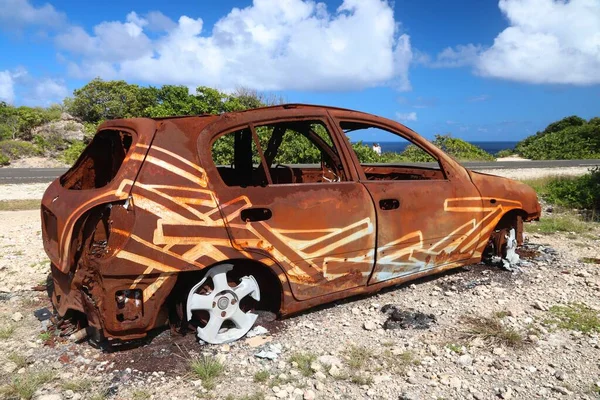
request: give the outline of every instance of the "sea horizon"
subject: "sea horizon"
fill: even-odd
[[[519,141],[466,141],[469,143],[482,149],[491,154],[495,154],[502,150],[509,149],[513,150]],[[362,141],[362,143],[371,147],[374,143],[378,143],[381,146],[382,152],[392,152],[399,153],[403,151],[409,143],[405,141],[382,141],[378,142],[370,141]]]

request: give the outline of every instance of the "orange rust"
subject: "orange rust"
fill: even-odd
[[[288,315],[322,303],[362,293],[374,292],[391,285],[479,261],[492,236],[497,238],[499,230],[515,225],[519,244],[522,240],[522,222],[539,218],[540,207],[533,189],[514,181],[469,171],[413,131],[396,122],[360,112],[329,107],[286,105],[213,116],[177,117],[166,119],[128,119],[108,121],[100,126],[96,142],[118,150],[118,154],[94,153],[93,143],[70,171],[50,185],[42,200],[42,224],[45,250],[51,261],[56,290],[52,300],[61,316],[71,309],[85,313],[91,325],[101,330],[106,337],[126,340],[143,336],[152,328],[165,323],[167,300],[179,276],[223,262],[249,260],[273,271],[282,288],[262,288],[281,292],[280,315]],[[322,167],[304,166],[270,167],[265,159],[273,156],[273,148],[261,148],[256,128],[266,125],[295,126],[316,121],[329,132],[333,146],[324,150]],[[425,149],[439,164],[439,169],[415,166],[361,165],[343,131],[342,124],[363,124],[388,130]],[[241,179],[236,171],[213,164],[212,145],[223,134],[248,129],[261,158],[254,185],[235,185]],[[306,136],[320,147],[326,143],[311,130]],[[95,169],[107,164],[109,173]]]

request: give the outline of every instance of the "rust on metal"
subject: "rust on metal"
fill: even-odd
[[[374,292],[388,286],[479,261],[490,245],[501,258],[507,232],[514,228],[518,245],[523,243],[523,222],[540,218],[540,207],[534,190],[516,181],[469,171],[413,131],[396,122],[360,112],[328,107],[287,105],[219,115],[157,119],[126,119],[103,122],[91,144],[71,169],[47,188],[41,208],[44,248],[51,261],[54,284],[53,303],[61,317],[71,311],[85,315],[86,322],[109,339],[127,340],[144,337],[150,329],[169,323],[185,325],[186,301],[217,289],[216,278],[212,287],[187,292],[215,266],[227,265],[224,271],[232,278],[206,307],[227,318],[233,313],[263,307],[284,316],[321,304],[356,294]],[[395,165],[361,165],[343,129],[347,126],[374,126],[395,133],[427,151],[439,164],[439,168]],[[321,151],[321,166],[276,164],[277,149],[290,128],[297,131]],[[220,138],[234,132],[232,166],[213,163],[213,145]],[[269,143],[262,143],[258,130],[266,126],[274,127]],[[311,127],[316,123],[331,136],[326,141]],[[193,315],[209,327],[208,316]],[[253,293],[249,303],[237,295]],[[255,146],[258,159],[252,159],[251,146]],[[241,329],[235,315],[233,329]]]

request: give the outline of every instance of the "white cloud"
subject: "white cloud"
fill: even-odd
[[[227,89],[240,86],[261,90],[297,89],[302,90],[351,90],[391,83],[402,91],[410,89],[408,74],[412,53],[409,36],[400,32],[392,9],[386,0],[344,0],[335,12],[330,13],[325,4],[306,0],[254,0],[252,5],[243,9],[235,8],[227,15],[219,20],[208,34],[204,32],[204,20],[182,16],[174,26],[166,16],[152,13],[142,17],[130,12],[125,22],[104,22],[94,27],[93,34],[89,34],[79,27],[75,27],[56,38],[57,45],[71,54],[70,72],[80,78],[121,78],[159,84],[205,85]],[[164,35],[148,37],[145,32],[164,30]]]
[[[486,101],[490,99],[490,96],[485,94],[481,94],[483,95],[474,96],[467,98],[467,101],[472,103],[475,102],[482,102]]]
[[[14,27],[20,28],[29,25],[34,25],[58,28],[66,22],[66,17],[64,13],[56,11],[54,7],[47,3],[39,7],[35,7],[30,4],[28,0],[0,0],[0,24],[4,29]]]
[[[14,100],[14,85],[13,78],[12,74],[8,71],[0,71],[0,100],[11,104]]]
[[[417,60],[418,62],[432,68],[454,68],[468,66],[474,64],[482,51],[482,46],[478,45],[469,44],[467,45],[459,45],[454,48],[450,47],[446,48],[437,55],[435,60],[432,60],[430,56],[421,52]]]
[[[493,46],[482,53],[477,61],[476,68],[481,75],[532,83],[576,84],[580,85],[600,83],[600,0],[499,0],[499,6],[511,25],[495,38]]]
[[[403,113],[397,112],[396,115],[396,117],[399,121],[404,122],[417,121],[417,113],[415,112]]]
[[[32,89],[27,97],[26,102],[35,105],[49,105],[53,103],[60,103],[68,96],[69,92],[63,81],[47,78],[34,82]]]

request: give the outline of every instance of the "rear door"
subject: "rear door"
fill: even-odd
[[[334,292],[366,285],[374,264],[375,230],[376,216],[369,193],[364,186],[356,181],[356,176],[339,150],[338,138],[332,137],[330,122],[326,113],[313,109],[280,111],[265,111],[245,120],[225,120],[210,128],[211,145],[200,149],[211,188],[216,194],[234,246],[248,252],[256,252],[267,256],[282,266],[290,282],[293,294],[300,301]]]
[[[371,195],[377,211],[377,239],[376,262],[370,284],[419,273],[436,268],[444,269],[471,258],[479,242],[482,214],[481,197],[463,167],[445,162],[429,143],[417,140],[414,133],[405,128],[406,132],[380,118],[359,118],[354,112],[334,111],[338,126],[354,140],[377,140],[383,147],[383,154],[368,153],[375,158],[361,164],[358,160],[360,179]],[[426,164],[412,163],[404,158],[408,156],[416,160],[430,161]]]

